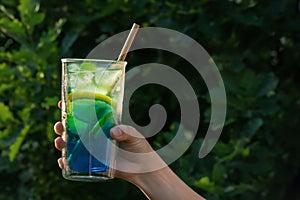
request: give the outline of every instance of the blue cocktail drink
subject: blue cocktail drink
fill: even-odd
[[[63,151],[64,162],[63,173],[64,177],[70,180],[89,181],[99,181],[113,178],[114,170],[116,142],[110,136],[109,132],[111,128],[120,122],[122,106],[124,82],[124,73],[126,62],[93,60],[63,59],[63,86],[62,99],[63,103],[62,114],[62,120],[65,130],[63,137],[66,142],[66,147]]]

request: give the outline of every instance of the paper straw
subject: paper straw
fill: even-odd
[[[140,26],[141,25],[139,25],[135,23],[134,23],[127,38],[123,47],[119,55],[118,60],[123,61],[124,61],[130,48],[135,37]]]

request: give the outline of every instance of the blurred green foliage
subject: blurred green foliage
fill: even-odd
[[[226,87],[228,106],[226,123],[220,139],[211,153],[201,160],[197,157],[210,117],[210,103],[207,91],[200,76],[196,76],[192,68],[181,67],[187,63],[177,57],[166,52],[144,51],[133,52],[128,55],[129,68],[135,65],[150,62],[162,62],[177,69],[187,76],[199,98],[201,113],[200,129],[196,139],[185,155],[170,166],[189,186],[208,199],[300,199],[299,191],[300,165],[299,136],[300,88],[299,80],[300,68],[297,62],[300,57],[300,15],[296,1],[267,0],[263,1],[249,0],[214,0],[184,1],[132,0],[74,1],[2,0],[0,6],[0,199],[146,199],[140,191],[130,184],[121,180],[97,184],[72,182],[64,180],[55,160],[61,155],[54,147],[53,142],[55,136],[52,125],[61,118],[56,105],[60,97],[60,57],[83,57],[101,41],[115,34],[130,28],[134,21],[144,26],[155,26],[173,29],[188,35],[200,43],[213,58],[220,71]],[[131,108],[135,120],[141,124],[148,124],[146,104],[161,103],[166,106],[168,113],[168,120],[163,133],[155,137],[151,142],[156,149],[166,144],[173,136],[179,121],[177,100],[166,89],[145,86],[134,95]]]

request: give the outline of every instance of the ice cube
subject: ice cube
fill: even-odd
[[[73,74],[69,74],[69,86],[70,88],[74,88],[76,85],[76,79],[77,79]]]
[[[105,69],[99,68],[95,73],[95,75],[94,82],[96,86],[100,84],[100,83],[105,71]]]
[[[80,67],[79,66],[78,64],[73,63],[67,66],[67,70],[70,72],[74,72],[78,71]]]
[[[93,72],[85,71],[81,72],[83,71],[79,71],[77,74],[76,82],[76,86],[84,85],[89,84],[87,85],[91,85],[94,75],[94,73]]]
[[[116,85],[116,84],[120,78],[122,74],[122,71],[120,70],[115,70],[107,69],[101,73],[97,74],[96,75],[95,79],[95,83],[98,88],[106,93],[110,93]]]

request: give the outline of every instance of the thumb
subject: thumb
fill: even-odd
[[[114,127],[110,130],[110,133],[113,139],[120,142],[125,142],[130,143],[135,142],[140,139],[144,139],[143,135],[140,133],[134,128],[130,126],[124,125],[118,125]]]
[[[148,142],[141,133],[140,133],[134,128],[130,126],[124,125],[120,125],[113,127],[110,131],[112,138],[121,143],[120,144],[120,146],[124,149],[133,152],[137,152],[141,153],[144,152],[148,152],[153,151],[153,150]]]

